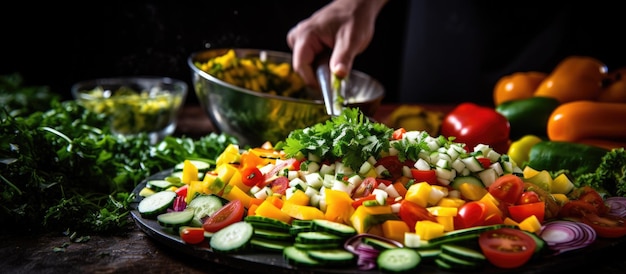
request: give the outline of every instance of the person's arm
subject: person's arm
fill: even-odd
[[[335,0],[322,8],[290,30],[287,36],[287,42],[293,53],[293,66],[307,84],[317,86],[317,81],[312,66],[318,54],[327,49],[333,49],[329,62],[329,66],[332,73],[341,78],[346,77],[350,70],[355,57],[367,48],[373,36],[377,16],[387,0]]]

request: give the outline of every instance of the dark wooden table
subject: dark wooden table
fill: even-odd
[[[195,257],[175,251],[144,233],[139,227],[134,227],[127,235],[117,236],[90,235],[90,240],[79,243],[72,242],[68,236],[53,232],[42,235],[23,236],[9,235],[0,235],[0,273],[237,273],[264,272],[263,268],[242,270],[236,267],[204,261]],[[589,270],[595,273],[623,273],[626,266],[626,245],[621,245],[595,250],[588,255],[574,257],[558,268],[532,269],[532,273],[569,273]],[[202,110],[196,107],[189,107],[182,113],[176,134],[185,134],[189,136],[201,136],[213,130],[211,123]],[[384,121],[388,115],[396,106],[392,105],[383,105],[374,118],[379,121]],[[429,106],[428,109],[438,111],[449,111],[451,106]],[[1,224],[6,226],[11,224]]]

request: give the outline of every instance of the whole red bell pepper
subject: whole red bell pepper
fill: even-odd
[[[465,102],[460,104],[444,117],[441,129],[441,135],[448,137],[456,137],[453,141],[466,144],[466,151],[471,152],[476,145],[481,144],[488,145],[499,153],[507,153],[510,143],[510,125],[506,117],[496,111],[494,108],[483,106],[468,102]]]

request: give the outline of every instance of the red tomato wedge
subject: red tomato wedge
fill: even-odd
[[[510,228],[502,228],[481,233],[478,240],[480,247],[488,261],[494,265],[501,268],[515,268],[524,265],[532,256],[536,248],[536,243],[533,238],[521,230]]]
[[[390,175],[390,179],[393,181],[401,177],[402,175],[402,171],[404,164],[399,160],[397,156],[386,156],[376,161],[376,166],[380,166],[381,165],[383,166],[389,171]]]
[[[497,178],[488,188],[489,193],[494,197],[499,200],[508,204],[515,204],[520,198],[524,190],[524,183],[521,177],[511,174],[506,174],[502,176]]]
[[[356,199],[357,198],[365,197],[371,195],[374,189],[376,189],[378,185],[378,180],[377,182],[376,178],[370,177],[366,177],[361,183],[355,190],[352,196]]]
[[[454,218],[454,223],[455,229],[466,228],[478,225],[481,225],[487,216],[486,215],[487,207],[483,202],[479,201],[471,201],[466,203],[459,207],[457,215]]]
[[[607,214],[605,215],[599,216],[595,214],[587,214],[582,217],[582,221],[592,227],[596,232],[598,236],[606,238],[618,238],[626,235],[626,218],[611,215]]]
[[[403,221],[407,223],[411,232],[415,232],[415,225],[417,221],[427,220],[437,222],[436,217],[429,212],[426,208],[419,205],[413,202],[407,200],[403,200],[400,202],[400,206],[398,214]]]
[[[204,230],[211,232],[216,232],[225,227],[231,224],[239,221],[243,219],[245,209],[242,202],[239,200],[232,200],[225,205],[214,213],[208,218],[204,221],[203,226]]]
[[[536,202],[532,203],[529,203],[509,206],[507,209],[509,214],[511,218],[517,222],[521,222],[530,216],[535,215],[539,221],[543,223],[545,216],[545,202]]]

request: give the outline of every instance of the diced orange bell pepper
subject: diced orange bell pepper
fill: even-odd
[[[324,191],[326,205],[325,214],[325,219],[332,221],[341,223],[348,224],[351,216],[355,210],[352,206],[354,200],[350,197],[348,193],[338,190],[329,189],[325,189]]]
[[[255,209],[255,214],[258,216],[262,216],[279,220],[285,222],[290,223],[292,219],[292,217],[277,207],[271,202],[267,200],[266,200],[258,206],[256,210]]]
[[[404,244],[404,234],[407,232],[411,232],[406,222],[399,220],[388,220],[383,222],[381,227],[382,227],[384,237]]]
[[[283,204],[281,211],[287,214],[295,219],[304,220],[325,219],[325,214],[321,210],[315,207],[306,205],[302,205],[286,200]]]
[[[234,185],[229,185],[227,186],[226,186],[221,196],[226,199],[230,201],[236,200],[240,200],[244,206],[244,207],[248,208],[250,205],[252,198],[252,197],[238,187]]]

